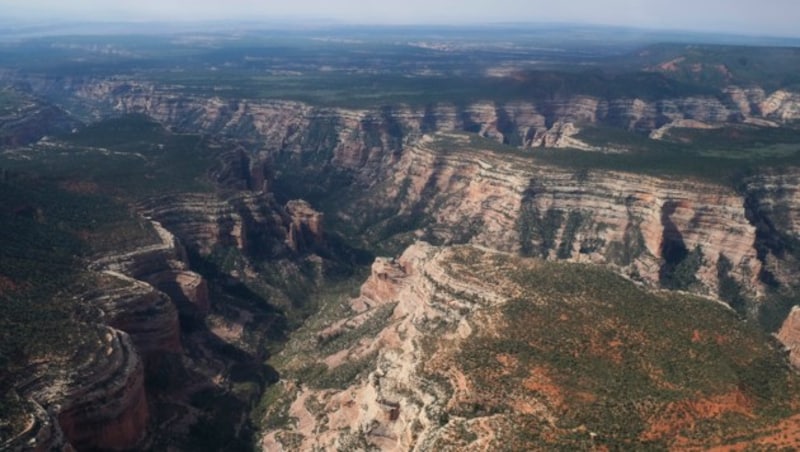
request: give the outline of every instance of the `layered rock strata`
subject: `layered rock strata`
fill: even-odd
[[[188,269],[186,252],[179,240],[158,222],[152,221],[152,225],[161,242],[128,252],[104,257],[95,261],[92,265],[93,269],[119,274],[145,282],[164,293],[176,304],[181,313],[188,315],[202,315],[208,312],[209,308],[208,290],[205,282],[200,275]],[[173,323],[170,319],[164,321],[164,326]],[[171,313],[165,312],[168,317],[174,317]]]
[[[255,258],[269,258],[284,257],[297,252],[308,252],[324,243],[322,221],[322,215],[316,211],[305,201],[295,200],[282,207],[276,203],[270,194],[262,192],[244,191],[226,197],[210,194],[190,194],[162,197],[144,203],[140,206],[143,211],[180,237],[182,242],[204,255],[212,252],[215,247],[233,247]]]
[[[785,413],[782,424],[762,416],[746,381],[730,374],[712,376],[719,385],[702,394],[695,385],[708,385],[668,374],[671,364],[635,348],[661,346],[661,353],[691,362],[696,369],[707,369],[709,363],[695,355],[698,347],[719,347],[709,359],[722,366],[755,350],[780,367],[780,356],[763,343],[763,336],[742,334],[737,318],[706,299],[663,294],[654,296],[615,276],[613,284],[602,280],[602,270],[589,278],[560,275],[580,271],[580,266],[523,258],[475,246],[435,247],[418,241],[396,259],[378,258],[358,296],[348,301],[341,317],[311,322],[319,327],[301,332],[296,344],[290,343],[279,358],[290,377],[280,383],[278,409],[267,414],[287,419],[285,426],[270,427],[261,439],[263,451],[298,450],[493,450],[507,446],[514,450],[545,450],[569,443],[579,449],[603,446],[623,427],[609,419],[620,406],[606,398],[610,368],[635,374],[669,394],[664,399],[623,389],[618,395],[645,429],[622,441],[633,448],[644,443],[665,448],[702,449],[731,440],[727,435],[697,435],[696,422],[727,426],[741,433],[748,445],[771,440],[778,431],[787,445],[795,445],[799,439],[784,436],[791,433],[798,418]],[[659,313],[646,322],[621,325],[620,313],[643,304]],[[687,306],[696,314],[713,316],[721,323],[709,326],[706,319],[685,318]],[[579,417],[588,423],[575,423],[576,410],[596,410],[597,417]],[[679,332],[664,334],[663,324],[680,323]],[[769,378],[795,378],[784,367]],[[729,336],[717,333],[724,323],[737,332]],[[619,385],[628,389],[638,376]],[[730,347],[744,354],[733,359]],[[568,280],[577,286],[563,287]]]
[[[79,102],[92,105],[101,112],[109,110],[125,113],[144,113],[167,125],[183,130],[226,135],[260,141],[266,149],[315,151],[327,147],[335,147],[333,162],[342,166],[360,165],[385,157],[374,149],[396,150],[426,133],[463,131],[474,132],[497,141],[519,147],[589,147],[573,138],[583,124],[603,125],[650,133],[670,124],[687,126],[732,123],[750,123],[762,125],[774,125],[800,119],[800,95],[783,89],[768,93],[762,89],[729,86],[717,95],[696,96],[650,100],[635,98],[606,99],[584,95],[575,95],[549,100],[500,102],[482,101],[463,106],[445,103],[416,107],[402,105],[365,110],[314,107],[300,102],[272,100],[266,101],[196,97],[181,94],[178,89],[125,80],[88,79],[40,80],[31,78],[28,82],[36,92],[70,92]]]
[[[730,274],[753,294],[758,293],[761,264],[756,251],[756,229],[748,219],[743,198],[731,190],[715,185],[694,181],[665,179],[627,173],[605,171],[571,172],[560,168],[538,165],[531,160],[474,148],[458,136],[423,139],[420,145],[408,148],[380,186],[370,195],[378,199],[394,199],[398,207],[397,216],[427,216],[426,234],[446,243],[470,242],[501,250],[517,252],[553,259],[564,259],[617,266],[646,281],[657,284],[670,251],[677,247],[687,252],[697,249],[703,255],[695,277],[709,293],[716,294],[720,276],[716,265],[722,257],[731,262]]]
[[[298,450],[350,448],[355,446],[354,437],[364,433],[368,438],[368,443],[382,450],[425,450],[424,445],[434,440],[440,410],[432,406],[446,403],[445,396],[437,386],[422,381],[417,373],[417,365],[422,353],[419,340],[427,329],[440,322],[460,325],[453,335],[464,339],[471,331],[471,327],[458,313],[459,307],[468,309],[472,306],[462,298],[436,298],[437,287],[444,287],[443,291],[467,289],[477,297],[485,296],[496,302],[499,296],[450,278],[440,267],[439,250],[424,244],[420,244],[409,249],[398,260],[378,259],[372,267],[372,274],[361,290],[361,295],[350,302],[354,316],[335,323],[318,334],[319,340],[324,342],[375,320],[382,308],[390,307],[392,313],[385,326],[376,336],[363,339],[350,347],[325,357],[324,362],[329,369],[377,356],[371,376],[353,381],[345,391],[319,391],[301,386],[297,388],[298,394],[288,414],[299,419],[295,433],[303,439],[296,445]],[[267,432],[262,444],[264,450],[285,450],[280,431]],[[307,409],[312,404],[321,408],[316,416]],[[421,428],[411,429],[413,424],[420,424]],[[292,386],[288,381],[281,384]]]
[[[69,366],[50,366],[31,373],[31,377],[17,385],[17,391],[43,408],[35,411],[33,426],[28,433],[8,446],[10,450],[50,450],[54,447],[66,450],[128,450],[144,439],[149,418],[148,408],[144,385],[143,364],[131,339],[126,333],[109,327],[98,327],[98,334],[92,339],[83,344],[73,357],[68,359]]]

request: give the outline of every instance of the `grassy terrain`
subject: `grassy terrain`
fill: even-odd
[[[734,187],[738,186],[743,177],[763,169],[793,167],[800,166],[800,138],[795,129],[767,129],[744,126],[732,126],[734,137],[715,139],[732,132],[724,130],[677,129],[676,135],[691,137],[691,142],[678,142],[653,140],[639,133],[606,127],[586,127],[578,134],[578,138],[603,150],[614,150],[618,152],[592,152],[574,149],[552,149],[544,148],[522,149],[468,133],[441,135],[434,144],[434,148],[449,152],[460,149],[488,151],[498,154],[508,154],[573,170],[578,174],[593,170],[608,170],[637,173],[663,177],[692,178]]]
[[[460,75],[406,75],[395,73],[351,73],[347,71],[320,72],[312,71],[289,75],[272,75],[254,74],[237,70],[220,70],[211,72],[192,71],[144,76],[157,83],[176,86],[180,93],[199,95],[211,92],[224,98],[281,99],[302,101],[315,105],[357,108],[404,105],[419,107],[435,103],[448,103],[460,105],[487,100],[499,102],[565,99],[575,95],[588,95],[607,99],[635,97],[649,100],[694,95],[716,95],[717,91],[698,85],[672,80],[660,74],[640,73],[609,75],[599,71],[529,71],[512,78],[485,77],[480,74]]]
[[[76,133],[62,136],[50,141],[0,155],[0,167],[15,171],[32,171],[45,175],[52,180],[58,180],[68,189],[95,193],[101,196],[112,196],[130,201],[152,196],[178,192],[209,191],[213,187],[207,177],[208,170],[213,164],[216,151],[210,148],[209,142],[200,136],[168,133],[162,126],[143,116],[131,115],[99,122],[82,129]]]
[[[702,446],[749,436],[796,412],[800,382],[778,351],[768,346],[766,336],[751,325],[741,323],[733,312],[710,301],[677,294],[653,294],[604,269],[582,265],[514,260],[509,267],[518,269],[507,276],[524,290],[522,294],[499,309],[499,330],[489,335],[479,334],[468,341],[457,358],[474,383],[475,399],[481,413],[508,412],[514,401],[531,398],[543,401],[558,417],[556,424],[533,427],[522,419],[513,439],[519,447],[587,447],[588,431],[596,433],[594,442],[616,450],[642,447],[659,449],[671,446],[678,436]],[[461,407],[470,412],[474,407]]]

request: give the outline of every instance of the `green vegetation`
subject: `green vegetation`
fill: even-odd
[[[65,191],[52,181],[19,174],[7,174],[0,186],[0,228],[4,231],[0,238],[0,303],[3,313],[0,317],[0,396],[9,402],[1,404],[0,419],[14,419],[15,414],[21,414],[20,401],[9,393],[19,375],[31,362],[46,357],[53,360],[68,358],[82,345],[96,341],[102,330],[91,322],[92,308],[81,303],[78,296],[105,283],[84,270],[86,257],[118,247],[133,246],[151,241],[153,232],[129,213],[125,207],[107,198]]]
[[[359,341],[365,338],[373,337],[383,329],[388,319],[393,315],[397,303],[390,303],[376,307],[374,312],[371,312],[368,319],[361,324],[353,328],[347,328],[337,334],[325,337],[318,337],[316,347],[317,350],[325,356],[331,355],[339,351],[350,347]]]
[[[438,135],[433,147],[438,150],[477,150],[524,158],[533,163],[548,164],[568,169],[574,172],[579,182],[592,171],[603,170],[643,174],[665,178],[683,179],[690,178],[723,185],[733,188],[740,186],[744,177],[762,170],[800,166],[800,140],[797,129],[792,126],[786,126],[774,129],[748,126],[735,126],[725,129],[672,129],[692,138],[673,142],[669,135],[663,140],[654,140],[638,132],[603,126],[585,125],[576,137],[606,152],[590,152],[574,149],[555,149],[543,148],[521,149],[470,133]],[[717,136],[728,137],[714,145]]]
[[[783,88],[795,89],[800,87],[800,51],[794,46],[766,47],[757,47],[738,45],[668,44],[649,45],[644,51],[639,51],[636,57],[628,59],[636,68],[649,67],[675,80],[712,86],[724,87],[732,84],[742,86],[757,84],[768,90]],[[673,62],[670,68],[658,68],[659,64]]]
[[[152,120],[140,115],[130,115],[96,123],[76,133],[63,136],[59,140],[22,149],[0,156],[0,167],[14,171],[23,171],[46,175],[50,179],[60,180],[67,189],[98,193],[98,198],[112,196],[132,201],[154,196],[179,192],[208,191],[213,188],[206,174],[215,162],[216,151],[210,148],[210,143],[200,136],[169,133]]]
[[[761,169],[791,166],[800,166],[800,143],[796,130],[789,128],[780,133],[763,131],[769,129],[743,128],[752,134],[741,134],[742,140],[724,144],[718,143],[712,146],[702,141],[714,141],[709,136],[725,133],[712,130],[690,130],[694,141],[682,143],[652,140],[635,132],[599,127],[585,127],[577,137],[601,148],[626,150],[622,153],[605,153],[563,149],[554,150],[544,149],[531,150],[529,155],[539,161],[577,170],[611,170],[646,174],[655,176],[698,179],[734,187],[740,182],[742,176]]]
[[[553,209],[548,209],[544,214],[540,214],[539,209],[529,204],[524,203],[521,209],[518,222],[518,233],[522,256],[534,256],[547,257],[549,253],[555,246],[556,237],[561,227],[564,218],[564,214],[561,210]],[[536,248],[533,244],[537,244]]]
[[[546,262],[520,263],[508,277],[523,288],[524,294],[502,306],[502,330],[493,335],[478,335],[463,346],[458,360],[477,385],[482,414],[508,411],[502,401],[533,397],[548,405],[561,418],[557,425],[535,427],[533,431],[553,432],[525,440],[551,449],[573,444],[569,433],[580,427],[597,434],[596,441],[614,450],[635,447],[666,448],[677,434],[703,441],[725,440],[730,434],[757,431],[792,413],[799,378],[790,371],[779,352],[765,345],[766,337],[751,325],[741,323],[735,314],[707,300],[676,294],[652,294],[607,270],[591,266]],[[719,435],[704,437],[692,427],[694,421],[670,417],[671,409],[683,403],[701,403],[741,392],[752,404],[752,416],[739,413],[735,406],[724,416],[695,419],[709,425]],[[661,422],[667,433],[646,440],[652,422]],[[537,390],[527,382],[533,374],[539,376]],[[501,368],[499,356],[509,356]],[[696,416],[688,412],[679,416]]]
[[[696,273],[703,264],[702,246],[698,245],[690,252],[684,248],[681,253],[664,253],[667,260],[662,267],[660,275],[660,282],[664,288],[676,290],[686,290],[697,283]]]
[[[719,298],[727,302],[735,311],[741,315],[745,315],[748,303],[748,299],[744,296],[743,289],[738,281],[730,275],[730,271],[734,269],[732,263],[724,254],[720,254],[717,263],[717,275],[719,282],[719,288],[718,292]]]
[[[569,212],[566,223],[561,242],[558,248],[557,257],[560,259],[568,259],[571,257],[576,235],[584,220],[583,214],[579,211],[574,210]]]

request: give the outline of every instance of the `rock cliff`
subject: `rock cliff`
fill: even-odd
[[[778,340],[786,347],[789,353],[790,362],[797,368],[800,369],[800,306],[795,306],[787,317],[777,335]]]
[[[296,252],[307,252],[323,244],[322,216],[303,201],[291,201],[285,206],[280,206],[269,193],[258,191],[243,191],[225,196],[210,194],[188,194],[156,198],[140,204],[142,211],[158,221],[181,238],[181,241],[202,254],[210,254],[215,247],[233,247],[254,258],[271,258],[284,257]]]
[[[126,333],[107,327],[98,327],[94,335],[86,340],[73,356],[58,365],[43,363],[33,363],[34,368],[27,379],[16,386],[21,396],[32,399],[36,405],[42,408],[35,410],[31,430],[7,446],[12,450],[49,450],[53,447],[81,450],[93,449],[114,450],[128,450],[144,439],[149,419],[147,400],[144,388],[143,364],[131,339]]]
[[[469,242],[542,257],[608,264],[637,279],[671,288],[692,290],[724,299],[741,312],[758,310],[745,300],[758,298],[770,284],[790,286],[796,263],[774,223],[791,214],[793,175],[767,175],[751,179],[742,193],[710,184],[605,171],[569,172],[506,155],[472,152],[460,131],[476,133],[488,139],[519,147],[590,147],[574,138],[582,125],[602,125],[647,132],[656,139],[672,126],[704,128],[739,122],[771,127],[800,119],[798,94],[783,90],[769,92],[757,87],[729,86],[715,96],[654,99],[623,98],[607,99],[582,95],[537,101],[479,102],[461,106],[443,103],[417,107],[400,105],[369,109],[327,108],[289,101],[208,98],[182,94],[175,88],[118,79],[109,80],[40,80],[33,88],[41,92],[68,90],[81,102],[101,112],[144,113],[176,129],[224,135],[257,144],[258,151],[231,150],[214,175],[223,186],[246,191],[223,199],[205,194],[157,200],[144,208],[189,244],[207,254],[216,243],[244,250],[258,242],[257,254],[272,256],[318,243],[303,237],[297,225],[288,226],[286,215],[292,206],[277,209],[272,201],[253,193],[270,188],[271,173],[291,163],[306,177],[316,179],[332,171],[345,171],[364,191],[342,207],[336,219],[385,236],[404,231],[445,243]]]
[[[384,158],[375,148],[398,150],[402,145],[426,133],[463,131],[476,133],[499,142],[521,147],[588,147],[573,137],[582,125],[603,125],[650,133],[670,124],[704,126],[708,124],[741,123],[773,125],[800,119],[800,95],[784,89],[769,93],[757,87],[730,86],[716,95],[655,99],[625,98],[603,98],[581,95],[535,101],[479,102],[460,106],[444,103],[418,107],[400,105],[361,110],[317,107],[294,101],[207,98],[181,94],[180,87],[161,86],[119,78],[109,79],[55,79],[28,77],[26,81],[36,93],[67,93],[84,106],[89,105],[100,115],[110,112],[127,113],[143,113],[180,130],[219,134],[259,141],[264,148],[274,150],[300,150],[315,153],[326,147],[335,147],[333,160],[337,165],[351,167]]]
[[[695,253],[697,265],[687,285],[716,296],[720,278],[733,278],[751,294],[759,293],[761,264],[756,251],[756,229],[748,220],[744,199],[732,190],[698,181],[676,180],[610,171],[576,172],[539,164],[528,159],[477,148],[460,134],[424,138],[418,145],[409,147],[366,197],[365,203],[377,198],[372,208],[389,205],[397,206],[383,226],[390,227],[397,218],[410,218],[421,236],[443,243],[475,243],[496,249],[553,259],[563,259],[617,266],[633,276],[654,284],[669,282],[675,267]],[[732,263],[722,274],[718,270],[719,259]],[[367,207],[359,203],[349,214]]]
[[[78,348],[57,363],[43,361],[35,363],[24,374],[26,378],[15,385],[15,390],[33,406],[31,423],[26,431],[6,445],[12,450],[52,450],[129,450],[145,443],[151,419],[145,387],[145,366],[149,367],[148,373],[154,372],[164,356],[180,357],[183,352],[178,310],[194,315],[207,313],[209,300],[205,283],[199,275],[188,270],[185,260],[185,252],[176,238],[159,224],[152,222],[159,240],[151,245],[97,259],[89,266],[94,272],[95,283],[92,289],[80,295],[80,302],[85,308],[88,333],[80,339]]]
[[[758,413],[757,404],[787,404],[786,400],[757,401],[747,382],[727,373],[707,374],[708,365],[736,368],[742,362],[754,363],[753,350],[766,362],[780,363],[779,353],[762,345],[762,336],[736,332],[743,326],[725,309],[705,299],[652,295],[601,269],[525,259],[475,246],[437,247],[417,242],[396,259],[378,258],[372,266],[372,274],[338,318],[312,319],[285,348],[278,360],[288,377],[280,383],[279,401],[267,415],[270,427],[262,439],[262,450],[363,449],[392,450],[492,450],[502,446],[517,450],[544,450],[556,448],[636,447],[646,443],[659,448],[703,448],[726,443],[727,435],[696,434],[699,422],[747,434],[747,445],[766,444],[775,432],[790,433],[797,418],[786,418],[785,424]],[[653,385],[670,394],[662,400],[651,392],[636,392],[641,384]],[[766,377],[780,381],[797,377],[783,368]],[[680,378],[668,369],[680,360]],[[702,379],[683,378],[703,368]],[[634,326],[624,323],[627,316],[638,319]],[[661,359],[668,356],[675,360],[665,367]],[[617,389],[613,377],[624,380]],[[283,428],[274,418],[286,420]]]
[[[164,293],[156,289],[151,285],[119,273],[107,271],[107,275],[115,280],[116,284],[84,296],[85,301],[91,305],[99,307],[103,314],[102,321],[113,327],[126,332],[130,335],[140,354],[146,357],[157,353],[181,353],[180,329],[176,307],[172,300]]]
[[[209,304],[207,287],[201,276],[188,268],[186,252],[181,243],[173,234],[156,221],[151,221],[152,225],[161,242],[119,254],[115,254],[98,259],[92,265],[93,269],[119,274],[145,282],[169,296],[183,315],[202,315],[208,312]],[[169,318],[164,321],[164,326],[173,325],[174,313],[163,312]],[[177,332],[164,334],[170,336],[177,336]],[[123,298],[117,302],[125,302]],[[171,338],[168,342],[174,342]]]

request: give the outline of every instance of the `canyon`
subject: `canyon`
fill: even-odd
[[[525,448],[627,448],[642,444],[674,449],[724,447],[730,437],[755,445],[794,446],[791,439],[772,441],[789,434],[799,421],[800,317],[796,303],[800,265],[800,173],[795,166],[753,168],[729,182],[675,172],[560,164],[546,155],[637,155],[639,143],[605,142],[590,133],[621,131],[649,143],[675,145],[673,132],[790,130],[800,119],[800,94],[789,89],[730,84],[716,94],[606,97],[586,94],[461,102],[399,103],[349,108],[292,100],[225,97],[129,76],[49,76],[2,71],[0,78],[32,97],[17,116],[0,116],[3,155],[11,165],[79,151],[118,166],[143,161],[142,185],[163,188],[129,194],[110,176],[69,173],[60,186],[80,195],[105,196],[124,205],[129,227],[148,240],[82,256],[81,291],[73,297],[85,336],[65,355],[42,356],[15,374],[12,393],[25,407],[22,426],[0,446],[9,450],[114,450],[215,447],[274,450],[351,449],[409,450]],[[110,145],[81,145],[71,137],[93,127],[109,127]],[[9,215],[47,223],[48,212],[26,204]],[[183,139],[197,139],[165,168],[153,168]],[[159,169],[185,186],[160,185]],[[366,281],[358,277],[367,259],[373,263]],[[196,174],[181,170],[210,162]],[[334,283],[357,285],[357,295]]]
[[[219,176],[240,187],[261,189],[283,173],[325,181],[324,172],[343,172],[357,184],[359,192],[333,213],[342,221],[355,223],[363,229],[389,220],[365,213],[397,217],[388,222],[425,223],[431,240],[444,243],[468,241],[506,251],[614,265],[629,274],[655,285],[668,279],[675,266],[696,250],[700,257],[695,279],[677,285],[717,297],[721,278],[738,286],[742,295],[756,299],[764,292],[760,277],[778,263],[761,252],[763,238],[755,225],[772,224],[775,210],[792,210],[793,173],[750,177],[744,192],[697,180],[674,177],[651,177],[618,171],[569,171],[513,154],[492,151],[491,142],[512,144],[520,147],[574,145],[575,124],[602,125],[654,133],[666,124],[689,120],[708,125],[761,121],[776,125],[798,119],[797,95],[784,91],[767,92],[758,88],[727,87],[722,98],[704,97],[653,101],[580,97],[545,103],[475,104],[460,109],[447,105],[386,107],[379,110],[351,110],[315,107],[298,102],[207,99],[173,95],[169,89],[126,81],[62,80],[30,82],[42,93],[68,90],[100,112],[142,113],[181,131],[203,131],[235,137],[257,147],[256,153],[229,152],[229,162]],[[249,235],[235,219],[216,223],[229,232],[209,232],[210,237],[191,237],[189,230],[179,233],[207,252],[211,243],[241,243]],[[258,226],[264,235],[253,241],[275,249],[282,240],[273,228]],[[796,224],[779,219],[787,235],[797,236]],[[781,199],[761,199],[763,191],[783,194]],[[251,202],[246,193],[231,201],[244,206]],[[475,132],[489,141],[477,143],[464,132]],[[210,206],[208,198],[191,200],[199,206]],[[187,211],[169,214],[177,218],[194,216]],[[756,211],[765,213],[764,222],[755,222]],[[167,206],[171,203],[155,199],[153,203]],[[756,202],[774,207],[753,208]]]
[[[769,347],[758,347],[759,335],[751,336],[726,308],[698,298],[661,294],[648,296],[643,289],[608,272],[592,270],[578,277],[582,264],[556,264],[474,245],[436,247],[418,241],[396,259],[378,258],[359,295],[346,302],[342,317],[327,317],[321,327],[302,328],[276,360],[288,375],[273,390],[280,400],[267,415],[275,419],[263,436],[262,450],[364,449],[407,450],[530,448],[538,449],[642,446],[673,449],[706,448],[724,444],[730,436],[747,435],[749,445],[791,446],[791,439],[772,443],[772,438],[787,438],[796,422],[797,397],[777,402],[787,404],[780,430],[763,413],[757,402],[746,387],[732,382],[724,370],[710,388],[694,378],[695,366],[725,369],[754,366],[759,359],[780,360]],[[670,369],[659,353],[674,354],[674,341],[691,340],[693,352],[677,357],[681,370]],[[651,384],[671,393],[663,400],[633,387]],[[760,359],[730,350],[732,336],[739,351],[759,351]],[[775,381],[797,379],[783,370]],[[625,316],[638,318],[634,325],[625,326]],[[622,382],[620,387],[609,378],[609,372]],[[603,301],[610,295],[616,297],[613,303]]]

